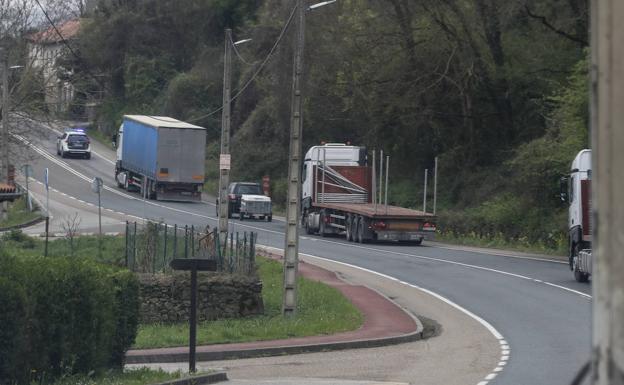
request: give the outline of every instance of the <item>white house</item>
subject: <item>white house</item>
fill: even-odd
[[[70,104],[74,97],[75,90],[73,85],[67,81],[62,81],[58,76],[59,67],[57,65],[57,59],[69,50],[63,40],[69,44],[78,34],[80,27],[80,19],[74,19],[58,25],[56,29],[52,28],[32,34],[27,37],[28,45],[29,64],[33,67],[42,70],[45,92],[45,102],[50,110],[59,113],[66,112]]]

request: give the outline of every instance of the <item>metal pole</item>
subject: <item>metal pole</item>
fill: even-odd
[[[423,213],[426,213],[426,205],[427,189],[427,185],[428,169],[425,169],[424,179],[424,183],[423,202]]]
[[[226,161],[229,156],[230,129],[231,113],[231,54],[232,44],[231,29],[225,29],[225,36],[224,70],[223,89],[223,103],[221,133],[220,159],[219,198],[219,216],[218,227],[220,235],[219,239],[221,243],[227,241],[228,223],[228,209],[229,207],[227,194],[227,190],[229,182],[229,166]]]
[[[168,226],[165,222],[164,227],[164,239],[163,258],[163,272],[165,271],[167,263],[166,264],[167,258],[167,244],[168,230]]]
[[[590,119],[592,151],[592,178],[593,244],[592,293],[593,317],[592,366],[591,383],[595,385],[614,385],[623,383],[624,376],[624,282],[621,278],[624,274],[624,239],[623,235],[624,219],[622,202],[624,197],[624,180],[621,176],[621,168],[624,163],[624,130],[624,111],[621,107],[624,87],[624,75],[621,63],[624,56],[624,48],[621,43],[624,35],[624,24],[620,23],[624,16],[624,11],[621,0],[597,0],[591,2],[591,61],[590,70],[591,78]]]
[[[385,180],[385,194],[384,192],[385,199],[384,203],[385,207],[386,215],[388,211],[388,202],[387,204],[388,198],[388,185],[389,165],[389,156],[386,156],[386,161]]]
[[[47,257],[48,255],[49,229],[49,216],[46,216],[45,221],[45,239],[44,256]]]
[[[371,190],[372,196],[372,202],[374,205],[374,209],[376,214],[377,208],[376,177],[376,150],[373,150],[372,157],[372,186]]]
[[[326,148],[323,148],[323,162],[322,181],[322,188],[321,203],[324,203],[325,193],[325,179],[326,155]]]
[[[185,243],[184,245],[185,249],[184,254],[184,258],[188,258],[188,225],[185,225]]]
[[[0,142],[1,150],[1,160],[2,166],[0,170],[0,181],[4,181],[8,183],[9,173],[9,125],[8,121],[9,117],[9,103],[8,70],[8,49],[0,47],[0,57],[2,69],[2,136]]]
[[[438,157],[436,156],[434,160],[434,182],[433,211],[433,215],[437,214],[436,213],[437,203],[437,178],[438,172],[437,174],[438,168]]]
[[[29,191],[29,179],[30,171],[30,167],[28,164],[24,166],[25,170],[26,189],[27,191],[27,206],[29,211],[32,211],[32,204],[31,197]]]
[[[378,203],[381,205],[383,201],[382,199],[383,187],[383,150],[380,150],[380,159],[379,178],[379,192]]]
[[[197,309],[197,268],[198,267],[194,266],[191,271],[191,291],[190,318],[189,353],[189,372],[193,374],[196,370],[196,327],[197,317],[196,313]]]
[[[174,224],[174,228],[173,247],[173,253],[172,257],[175,258],[177,258],[177,224]]]
[[[291,122],[290,140],[289,149],[288,186],[287,198],[286,231],[284,253],[284,288],[282,310],[283,316],[294,316],[296,312],[297,298],[296,286],[298,270],[298,257],[299,237],[298,220],[300,216],[301,188],[300,179],[302,151],[302,86],[305,20],[305,1],[297,0],[298,23],[293,72]]]
[[[125,241],[125,267],[128,268],[128,246],[129,228],[129,223],[130,222],[126,221]]]
[[[99,233],[98,242],[99,240],[98,254],[101,260],[102,252],[102,231],[101,210],[101,188],[98,188],[98,215],[99,229]]]

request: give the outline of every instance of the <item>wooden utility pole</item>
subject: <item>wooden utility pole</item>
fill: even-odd
[[[231,161],[229,148],[230,136],[230,131],[231,85],[231,54],[232,46],[231,29],[225,29],[225,36],[224,72],[223,89],[223,102],[222,117],[221,140],[219,170],[220,168],[219,191],[219,220],[218,225],[219,237],[221,244],[227,243],[228,223],[228,209],[229,203],[228,201],[227,190],[229,183],[229,174]]]
[[[301,194],[300,173],[302,154],[302,87],[305,17],[305,6],[303,0],[297,0],[297,32],[293,72],[291,120],[289,155],[287,204],[286,223],[286,231],[284,253],[284,275],[283,280],[284,286],[282,312],[284,316],[292,316],[296,313],[297,297],[296,287],[298,271],[298,248],[299,244],[298,223],[300,216],[300,198]]]
[[[624,98],[624,26],[624,2],[620,0],[596,0],[591,2],[591,115],[593,171],[592,179],[593,189],[592,201],[594,216],[593,251],[594,261],[592,281],[593,298],[592,385],[624,385],[624,180],[624,109],[622,105]]]

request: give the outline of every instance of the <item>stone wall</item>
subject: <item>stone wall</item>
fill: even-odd
[[[198,273],[198,310],[197,315],[199,321],[210,320],[221,318],[235,318],[252,315],[262,314],[264,310],[262,298],[262,282],[256,277],[251,277],[218,273]],[[139,275],[141,304],[140,314],[142,323],[154,323],[158,322],[167,323],[187,322],[189,318],[190,298],[190,272],[167,275],[157,275],[143,274]]]

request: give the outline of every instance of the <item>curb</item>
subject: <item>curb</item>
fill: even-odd
[[[34,225],[44,221],[46,217],[39,217],[24,223],[13,226],[7,227],[0,227],[0,232],[5,232],[13,230],[26,228]]]
[[[383,294],[373,290],[413,319],[417,330],[404,334],[387,337],[316,343],[312,344],[287,345],[268,347],[214,351],[196,351],[196,361],[212,361],[261,357],[308,353],[343,350],[349,349],[378,347],[422,340],[436,333],[427,333],[420,319]],[[167,352],[151,353],[132,355],[126,355],[126,364],[166,363],[188,362],[188,351]],[[279,254],[269,251],[260,244],[257,248],[257,254],[272,258],[281,257]]]
[[[174,380],[164,382],[153,385],[189,385],[210,384],[224,381],[228,381],[227,372],[214,372],[216,373],[211,373],[190,377]]]

